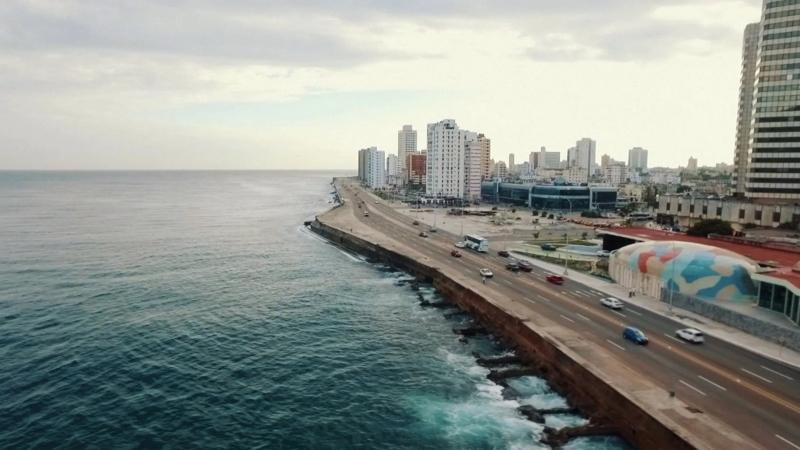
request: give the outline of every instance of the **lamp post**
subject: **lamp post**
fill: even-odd
[[[673,257],[671,261],[670,260],[671,266],[670,289],[669,300],[669,304],[668,309],[670,314],[674,313],[673,312],[673,306],[674,288],[675,280],[674,282],[675,274],[675,262],[676,258],[675,251],[675,242],[673,239],[672,245],[672,249]]]

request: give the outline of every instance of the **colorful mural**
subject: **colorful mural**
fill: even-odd
[[[749,274],[755,272],[756,265],[744,256],[722,249],[705,245],[683,242],[644,242],[623,247],[612,254],[610,264],[623,264],[633,271],[661,278],[664,286],[681,293],[709,300],[719,299],[736,301],[751,300],[757,292]]]

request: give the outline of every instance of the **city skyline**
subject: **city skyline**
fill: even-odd
[[[691,2],[683,1],[639,2],[534,2],[484,5],[479,2],[400,5],[393,2],[365,2],[344,6],[333,2],[216,2],[209,0],[191,6],[145,1],[135,3],[10,1],[0,6],[0,26],[9,31],[0,40],[0,118],[5,123],[0,132],[0,169],[351,169],[356,163],[351,149],[373,146],[393,153],[399,127],[410,123],[416,130],[444,117],[456,118],[465,129],[480,130],[492,139],[493,157],[515,153],[520,160],[543,146],[564,153],[582,135],[597,140],[597,152],[623,161],[629,148],[647,147],[651,166],[679,166],[692,155],[702,155],[700,166],[733,161],[741,56],[741,34],[745,25],[760,19],[760,0]],[[175,25],[163,18],[180,17]]]

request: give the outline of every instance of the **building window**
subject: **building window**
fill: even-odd
[[[755,220],[760,222],[762,219],[762,211],[758,210],[756,211],[755,212]]]
[[[677,212],[679,212],[679,214],[682,210],[682,205],[680,202],[677,207]]]
[[[707,205],[703,205],[702,208],[702,213],[704,216],[708,214],[708,209]]]
[[[786,290],[783,286],[775,285],[774,288],[773,299],[771,309],[777,312],[784,313],[786,305]]]
[[[666,205],[666,209],[668,212],[671,208],[671,203],[667,202]]]
[[[781,214],[780,211],[775,211],[774,213],[773,211],[773,216],[772,221],[775,222],[780,222],[780,218]]]
[[[768,283],[760,282],[759,293],[758,306],[765,308],[771,308],[772,299],[773,285]]]
[[[695,205],[694,204],[690,204],[689,208],[689,212],[690,214],[694,214],[695,209]]]
[[[721,217],[722,215],[722,207],[717,207],[716,210],[716,215],[717,217]]]
[[[744,209],[740,209],[739,212],[739,219],[744,219],[745,215],[745,211]]]

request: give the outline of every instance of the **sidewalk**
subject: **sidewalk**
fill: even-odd
[[[635,297],[628,299],[628,289],[615,283],[603,280],[577,271],[570,270],[567,276],[572,279],[596,290],[643,308],[649,311],[672,319],[686,326],[700,329],[706,334],[756,353],[766,358],[800,369],[800,353],[754,336],[686,310],[675,308],[670,313],[669,305],[654,298],[637,293]],[[564,270],[563,266],[553,264],[515,253],[516,258],[524,259],[539,267],[557,274],[563,274]]]

